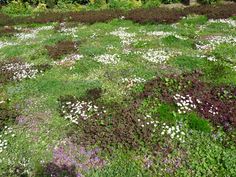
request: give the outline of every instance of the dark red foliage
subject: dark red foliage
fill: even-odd
[[[230,88],[228,87],[230,86],[210,87],[208,84],[204,83],[197,82],[193,82],[193,87],[186,93],[193,97],[192,98],[197,106],[197,112],[203,117],[212,120],[214,123],[223,125],[225,129],[227,129],[231,126],[232,126],[236,127],[236,87]],[[209,110],[212,109],[218,113],[214,115],[209,111]],[[225,95],[225,99],[221,92],[225,92],[229,93],[229,95]],[[200,99],[202,103],[197,103],[196,99]]]
[[[143,128],[140,126],[138,121],[139,115],[137,115],[136,110],[137,109],[135,103],[131,107],[127,108],[113,107],[113,109],[117,112],[112,115],[107,115],[107,117],[102,117],[97,120],[92,119],[87,123],[83,125],[83,133],[80,138],[85,145],[92,144],[98,144],[101,148],[109,150],[111,146],[116,146],[121,145],[126,148],[131,149],[137,149],[141,146],[141,142],[145,143],[146,145],[151,144],[151,131],[150,127],[148,128]]]
[[[82,129],[83,133],[76,133],[70,132],[77,137],[74,139],[79,139],[79,143],[82,143],[83,146],[92,145],[96,144],[100,147],[107,150],[111,150],[111,145],[115,146],[122,145],[127,148],[135,149],[140,147],[141,140],[147,144],[151,143],[151,127],[142,128],[138,119],[139,116],[136,111],[138,104],[133,102],[129,107],[125,108],[117,104],[112,104],[109,109],[109,106],[107,106],[108,112],[104,113],[99,116],[96,114],[88,119],[84,121],[80,121],[78,125]],[[64,106],[64,102],[68,102],[75,103],[77,99],[71,96],[67,96],[67,98],[63,97],[59,100],[60,105]]]
[[[208,83],[202,82],[200,79],[201,73],[196,72],[194,73],[183,74],[182,76],[175,76],[173,75],[168,77],[168,79],[174,79],[178,84],[178,88],[175,84],[170,85],[166,83],[166,80],[158,77],[150,81],[145,84],[144,90],[138,97],[138,99],[143,99],[149,97],[159,97],[163,101],[170,103],[175,103],[173,96],[177,93],[184,96],[189,95],[192,99],[195,105],[197,106],[196,111],[199,115],[205,118],[210,120],[214,123],[223,125],[226,130],[231,126],[236,127],[236,86],[230,86],[226,85],[222,86],[212,86]],[[217,113],[214,116],[210,110],[211,110]],[[200,104],[197,100],[201,100]],[[180,85],[181,90],[178,89]]]
[[[76,48],[78,43],[71,41],[61,41],[56,44],[57,45],[51,46],[46,46],[47,51],[48,51],[49,56],[55,60],[60,59],[61,56],[73,53],[74,51],[75,53],[77,49]]]
[[[236,3],[231,3],[233,4],[215,5],[211,5],[195,6],[186,8],[183,10],[185,14],[185,15],[190,14],[206,15],[209,18],[213,19],[228,18],[236,15]]]
[[[177,22],[180,18],[184,16],[184,13],[180,10],[160,8],[153,8],[153,9],[146,10],[148,9],[137,9],[132,11],[127,14],[126,19],[131,20],[138,23],[173,23]]]
[[[116,104],[110,105],[105,105],[107,112],[100,116],[93,116],[86,120],[79,123],[78,126],[82,129],[82,133],[71,132],[71,134],[75,136],[78,141],[84,145],[92,145],[96,144],[102,148],[110,151],[113,146],[121,145],[129,149],[137,149],[144,145],[153,152],[155,153],[156,149],[156,144],[152,138],[152,127],[141,127],[142,122],[138,122],[138,119],[142,120],[143,116],[139,114],[138,109],[146,98],[150,97],[153,98],[158,98],[162,101],[172,104],[176,104],[174,97],[177,93],[184,96],[190,95],[196,107],[195,111],[202,117],[210,120],[217,125],[222,125],[226,130],[231,127],[236,127],[236,86],[212,86],[208,83],[203,82],[200,80],[201,72],[196,71],[196,72],[179,75],[171,75],[164,77],[157,77],[149,81],[145,84],[144,89],[141,93],[134,95],[132,100],[130,100],[123,105]],[[72,103],[76,101],[76,97],[67,97],[66,101],[70,101]],[[217,108],[217,114],[213,115],[210,111],[212,107]],[[201,103],[200,103],[196,100],[201,100]],[[64,102],[63,98],[60,102]]]
[[[181,9],[173,9],[155,8],[147,10],[145,9],[139,9],[131,11],[127,16],[127,19],[140,23],[174,23],[180,20],[181,18],[190,14],[206,15],[208,18],[215,19],[224,18],[228,18],[234,15],[236,15],[236,4],[228,4],[226,5],[220,5],[212,6],[214,5],[197,6],[189,7],[179,10]]]
[[[102,94],[102,89],[100,88],[92,88],[94,89],[90,89],[86,91],[86,98],[84,99],[89,100],[96,100],[100,98],[101,98]]]
[[[1,14],[0,15],[0,26],[9,25],[19,24],[24,23],[37,23],[60,22],[66,22],[64,21],[75,22],[86,23],[90,24],[98,22],[106,22],[119,17],[123,16],[127,19],[139,23],[174,23],[180,20],[181,18],[190,14],[206,15],[209,18],[217,19],[222,18],[227,18],[236,15],[236,2],[231,4],[206,5],[189,7],[182,9],[168,9],[164,8],[142,9],[137,9],[126,12],[127,11],[115,10],[102,10],[98,11],[76,12],[67,12],[63,13],[55,12],[42,13],[37,15],[33,17],[11,17]]]

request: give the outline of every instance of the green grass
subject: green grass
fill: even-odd
[[[113,158],[111,163],[109,164],[103,169],[89,173],[87,176],[96,177],[107,177],[111,176],[115,177],[132,176],[140,176],[147,177],[151,175],[151,173],[147,171],[142,169],[142,166],[140,160],[136,154],[131,152],[128,153],[120,151],[118,151],[114,153]]]

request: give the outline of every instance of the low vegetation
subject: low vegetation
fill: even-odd
[[[120,176],[234,176],[236,172],[236,103],[236,36],[235,5],[204,6],[168,11],[153,8],[149,10],[137,9],[130,12],[108,10],[76,13],[50,13],[32,17],[13,17],[1,15],[0,23],[8,26],[0,27],[0,155],[0,176],[53,176],[57,177],[64,176]]]

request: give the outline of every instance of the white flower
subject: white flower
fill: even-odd
[[[122,82],[125,83],[129,84],[127,86],[128,88],[132,88],[135,84],[146,82],[146,80],[142,78],[138,77],[134,77],[136,78],[122,78]]]
[[[143,58],[151,62],[158,63],[164,63],[169,59],[172,57],[173,57],[180,54],[179,52],[173,52],[160,49],[162,50],[159,50],[149,49],[147,52],[142,55]]]
[[[57,61],[55,61],[54,64],[59,65],[63,65],[67,63],[71,63],[74,64],[74,63],[84,57],[82,56],[84,55],[76,54],[72,54],[68,56],[66,56],[63,60]]]
[[[199,41],[197,45],[196,43],[196,48],[200,50],[214,50],[218,45],[226,43],[226,44],[230,44],[234,46],[236,46],[236,37],[234,36],[229,35],[227,36],[212,36],[206,41],[205,42]]]
[[[77,27],[69,28],[63,27],[60,29],[60,32],[64,33],[66,35],[71,36],[75,38],[79,36],[76,34],[78,30],[78,28]],[[63,24],[61,24],[61,26],[65,25]]]
[[[106,64],[117,64],[119,61],[120,60],[118,55],[116,54],[110,55],[112,54],[103,54],[105,55],[96,56],[95,59],[96,61]]]
[[[124,54],[128,54],[132,51],[129,49],[129,45],[130,45],[136,41],[136,39],[134,37],[137,35],[134,33],[129,33],[125,31],[129,28],[119,27],[121,28],[119,28],[116,30],[110,33],[112,35],[119,37],[121,39],[121,43],[123,48],[123,52]]]
[[[236,20],[230,19],[211,19],[207,22],[210,23],[223,23],[227,24],[232,27],[236,27]]]
[[[93,115],[95,115],[100,116],[103,111],[101,112],[99,111],[97,106],[92,104],[92,102],[78,101],[74,102],[76,103],[67,102],[66,101],[62,107],[61,106],[62,110],[61,110],[63,114],[65,119],[69,119],[72,123],[79,124],[79,120],[86,120],[92,116]]]
[[[152,36],[157,36],[161,38],[169,36],[173,36],[177,38],[182,40],[186,40],[187,38],[184,37],[179,35],[174,32],[170,32],[158,31],[151,31],[153,32],[148,32],[147,35]]]
[[[191,96],[187,95],[185,96],[187,97],[183,96],[182,96],[178,94],[176,94],[173,98],[175,99],[176,103],[177,106],[179,107],[178,112],[178,113],[182,114],[180,113],[185,113],[189,111],[191,111],[191,110],[196,108],[196,106],[193,102]]]
[[[11,42],[0,41],[0,49],[8,46],[12,46],[17,45],[17,43]]]
[[[28,30],[25,30],[29,32],[24,32],[15,34],[15,38],[16,37],[20,40],[21,40],[25,41],[23,40],[35,39],[40,31],[49,30],[51,30],[55,27],[51,26],[45,26],[41,27],[32,29],[26,29]]]
[[[20,63],[16,62],[14,63],[9,63],[4,65],[0,68],[2,71],[6,71],[9,72],[7,71],[13,72],[13,75],[11,79],[14,80],[20,81],[21,80],[28,78],[35,78],[37,73],[39,72],[38,69],[35,69],[33,64],[24,63]]]

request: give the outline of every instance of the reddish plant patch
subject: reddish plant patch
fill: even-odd
[[[226,130],[231,126],[236,127],[236,86],[229,86],[227,85],[214,87],[207,83],[200,81],[199,77],[201,76],[201,73],[195,72],[197,73],[184,74],[181,76],[175,76],[173,75],[164,79],[158,77],[150,81],[145,84],[144,91],[138,96],[141,100],[148,97],[159,97],[162,101],[174,104],[177,104],[174,95],[178,94],[183,97],[191,98],[192,102],[195,108],[193,111],[195,111],[201,116],[212,121],[214,123],[223,125]]]
[[[72,134],[76,136],[75,139],[80,139],[80,143],[84,146],[98,144],[102,149],[111,150],[111,145],[117,146],[118,145],[122,145],[127,148],[131,148],[134,149],[139,148],[141,144],[140,139],[148,145],[151,141],[151,129],[147,127],[145,129],[140,126],[138,120],[137,120],[139,115],[136,114],[137,105],[133,104],[127,108],[122,108],[121,106],[113,104],[109,109],[110,111],[97,114],[93,114],[87,119],[80,121],[77,125],[82,128],[83,132],[82,134],[71,132]],[[65,108],[66,104],[75,104],[79,100],[74,97],[67,96],[67,98],[63,97],[58,101],[60,101],[61,109]],[[91,90],[87,93],[100,93],[100,90]],[[65,113],[61,112],[63,118]]]
[[[100,98],[101,98],[102,94],[102,89],[100,88],[92,88],[94,89],[90,89],[86,91],[86,98],[84,99],[89,100],[96,100]]]
[[[138,9],[132,10],[127,12],[119,10],[107,10],[95,11],[81,12],[77,13],[75,12],[71,12],[61,13],[57,12],[41,13],[36,16],[32,17],[11,17],[1,14],[0,15],[0,25],[4,26],[5,25],[11,25],[25,23],[37,23],[60,22],[64,22],[68,21],[73,22],[87,23],[89,24],[99,22],[106,22],[116,18],[121,18],[119,17],[123,16],[127,19],[139,23],[174,23],[178,21],[183,17],[192,14],[205,15],[209,18],[217,19],[222,18],[228,18],[232,16],[236,15],[236,2],[231,4],[207,5],[189,7],[182,9],[168,9],[164,8],[142,9]]]
[[[138,109],[146,98],[150,97],[153,98],[159,98],[161,101],[177,105],[175,98],[175,94],[191,97],[192,104],[196,105],[192,111],[197,112],[200,116],[210,120],[217,125],[222,125],[227,130],[231,127],[236,127],[236,86],[220,86],[214,87],[207,83],[200,81],[200,77],[202,74],[198,72],[179,75],[173,75],[161,78],[162,77],[157,77],[146,83],[142,92],[133,96],[133,100],[129,100],[129,104],[125,107],[121,105],[115,104],[106,106],[107,112],[103,112],[103,114],[95,114],[77,124],[82,130],[82,135],[71,131],[71,134],[75,135],[75,140],[77,140],[85,146],[89,145],[96,144],[100,147],[109,151],[115,146],[120,145],[129,149],[138,149],[144,145],[155,154],[157,142],[153,138],[153,126],[141,126],[142,124],[143,115],[139,115]],[[77,99],[74,97],[68,97],[60,100],[62,106],[64,106],[69,102],[74,105]],[[63,111],[61,116],[64,116]]]
[[[49,56],[55,60],[60,59],[61,56],[73,53],[74,51],[75,53],[77,49],[76,48],[78,44],[78,43],[71,41],[61,41],[56,44],[57,45],[51,46],[46,46],[47,51],[48,51]]]
[[[183,17],[192,14],[202,15],[206,15],[208,18],[215,19],[224,18],[228,18],[236,14],[236,4],[230,4],[226,5],[218,5],[214,6],[210,5],[200,6],[195,6],[182,9],[182,10],[178,9],[174,9],[154,8],[149,10],[143,9],[139,9],[132,11],[127,15],[127,19],[140,23],[174,23],[178,21]]]

